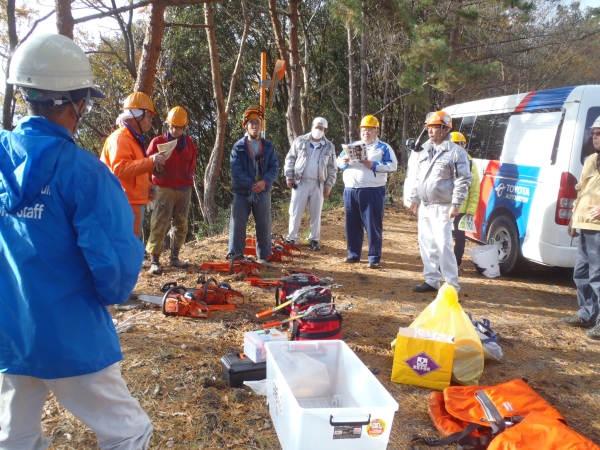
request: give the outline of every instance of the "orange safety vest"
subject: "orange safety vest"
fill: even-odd
[[[598,446],[569,428],[564,417],[521,379],[514,380],[494,386],[450,386],[442,392],[431,392],[429,402],[429,414],[436,428],[446,437],[442,439],[414,438],[413,442],[437,447],[457,443],[461,446],[470,446],[474,449],[503,450],[576,450],[600,450]]]

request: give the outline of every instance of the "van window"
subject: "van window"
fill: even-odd
[[[494,115],[484,115],[482,116],[477,116],[475,123],[472,129],[471,136],[469,140],[468,149],[469,154],[474,158],[479,158],[486,159],[487,145],[491,133],[494,117]]]
[[[499,160],[502,152],[506,132],[511,114],[512,113],[502,113],[494,116],[494,121],[491,133],[489,138],[486,159],[493,160]]]
[[[452,118],[452,130],[455,131],[459,131],[463,118],[461,117],[457,117],[459,118]]]
[[[460,128],[454,127],[454,129],[461,132],[465,137],[468,143],[470,140],[471,135],[472,127],[475,121],[475,116],[466,116],[468,117],[463,117],[461,121]]]
[[[511,115],[505,138],[503,150],[500,161],[504,163],[535,167],[542,167],[551,164],[551,158],[559,126],[563,115],[562,111],[553,111],[549,112],[527,112]]]
[[[595,149],[592,142],[592,131],[590,128],[593,124],[596,118],[600,117],[600,107],[593,107],[588,110],[586,119],[584,132],[582,149],[580,161],[583,166],[586,158],[594,153]]]

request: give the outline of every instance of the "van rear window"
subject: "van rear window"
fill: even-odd
[[[592,132],[591,127],[594,122],[600,115],[600,107],[593,107],[588,110],[585,124],[582,149],[580,161],[583,166],[586,158],[595,152],[595,149],[592,142]]]

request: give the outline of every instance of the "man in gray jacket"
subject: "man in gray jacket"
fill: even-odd
[[[443,276],[446,284],[454,286],[459,292],[457,263],[453,250],[453,219],[459,214],[459,210],[469,190],[472,176],[466,151],[461,147],[451,142],[449,134],[452,127],[452,119],[445,111],[438,111],[430,115],[426,123],[430,140],[424,144],[416,164],[415,185],[411,194],[411,211],[418,215],[418,237],[421,255],[424,265],[424,283],[413,288],[417,292],[437,291],[440,287]]]
[[[328,197],[336,180],[337,170],[335,163],[335,151],[334,146],[325,136],[328,124],[324,118],[318,117],[313,120],[311,132],[295,139],[286,157],[284,171],[287,181],[287,186],[292,189],[290,208],[289,232],[286,240],[295,244],[298,240],[298,232],[301,224],[302,216],[307,204],[309,205],[310,219],[310,234],[308,238],[313,251],[320,251],[320,244],[321,212],[324,199]]]

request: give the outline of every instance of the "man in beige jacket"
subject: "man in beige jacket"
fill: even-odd
[[[576,314],[562,319],[566,324],[589,329],[585,335],[592,339],[600,340],[600,306],[599,302],[600,294],[600,177],[599,168],[600,162],[598,158],[600,151],[600,118],[599,116],[591,126],[593,145],[597,152],[586,159],[580,181],[576,186],[578,193],[573,208],[573,214],[568,229],[569,235],[573,238],[579,236],[579,241],[573,278],[577,287],[577,297],[579,310]],[[576,229],[580,230],[579,234]]]

